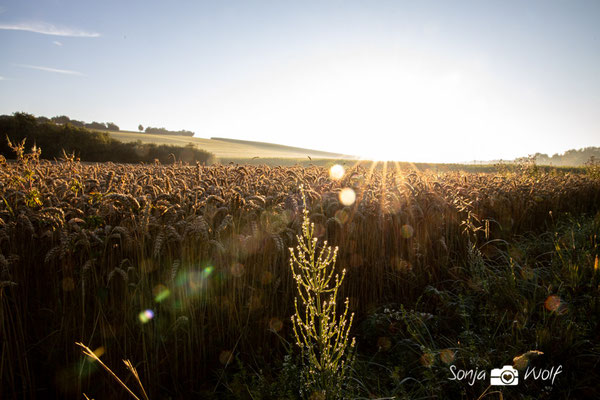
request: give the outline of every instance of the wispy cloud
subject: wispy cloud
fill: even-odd
[[[84,74],[78,71],[61,69],[54,68],[42,66],[38,66],[25,64],[14,64],[19,67],[38,70],[43,71],[70,75],[85,76]]]
[[[55,45],[61,47],[59,46],[63,46],[63,43],[59,41],[53,41],[52,43]]]
[[[5,23],[0,23],[0,30],[11,30],[35,32],[41,34],[57,36],[74,37],[99,37],[100,33],[86,31],[81,29],[59,26],[44,22],[24,22],[20,23],[9,24]]]
[[[0,81],[7,79],[6,78],[2,76],[0,76]]]

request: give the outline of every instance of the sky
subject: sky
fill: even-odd
[[[43,1],[11,0],[0,2],[0,114],[23,112],[50,117],[62,114],[83,121],[115,122],[121,129],[136,130],[138,125],[191,130],[200,138],[221,137],[270,142],[379,159],[438,162],[509,159],[538,152],[552,154],[600,144],[600,1],[561,0],[527,1],[345,1],[341,0],[265,1]]]

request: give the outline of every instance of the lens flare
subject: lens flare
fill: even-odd
[[[338,164],[335,164],[330,168],[329,173],[331,179],[338,180],[344,177],[345,171],[344,167]]]
[[[356,195],[354,191],[350,188],[345,188],[340,191],[339,195],[339,199],[342,204],[346,206],[350,206],[354,203],[356,199]]]
[[[153,310],[149,309],[147,309],[139,313],[138,317],[141,323],[145,324],[152,320],[154,318],[154,314]]]
[[[455,358],[455,354],[452,350],[448,349],[445,349],[441,350],[439,355],[442,362],[446,364],[452,364]]]
[[[230,268],[231,275],[237,278],[240,278],[244,273],[244,267],[242,263],[236,262],[237,263],[233,263]]]
[[[105,348],[102,346],[101,346],[97,348],[92,352],[96,355],[96,357],[100,358],[105,352]]]
[[[221,364],[225,365],[230,363],[233,359],[233,354],[231,351],[227,350],[223,350],[220,354],[219,356],[219,360]]]
[[[523,370],[529,365],[530,361],[531,360],[536,358],[539,356],[544,354],[543,352],[536,350],[531,350],[524,353],[522,354],[513,358],[513,367],[519,370]]]
[[[160,285],[155,286],[153,290],[153,293],[155,302],[159,303],[165,300],[169,297],[171,293],[169,289],[164,285],[162,284],[158,284]]]
[[[432,353],[426,352],[422,354],[422,356],[420,358],[420,363],[424,366],[428,368],[432,367],[434,363],[435,359],[435,357]]]
[[[564,313],[565,309],[565,307],[562,301],[559,296],[555,295],[550,295],[545,301],[544,305],[547,310],[553,312],[560,313],[558,314]]]
[[[279,319],[275,317],[273,318],[271,318],[269,322],[269,328],[271,331],[278,332],[283,328],[283,322]]]
[[[105,352],[105,348],[102,346],[101,346],[92,351],[92,352],[96,357],[100,358]],[[95,361],[93,357],[88,356],[87,359],[92,362]]]
[[[403,238],[408,239],[412,237],[414,233],[414,230],[412,226],[407,224],[406,224],[401,227],[401,234]]]
[[[214,266],[209,266],[201,270],[193,270],[180,272],[175,280],[176,286],[185,288],[193,292],[198,292],[203,289],[205,289],[208,282],[208,278],[214,271]]]
[[[210,266],[208,267],[206,267],[202,272],[202,276],[203,278],[207,278],[210,274],[211,275],[214,270],[214,267]]]

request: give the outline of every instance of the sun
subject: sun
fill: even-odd
[[[389,136],[384,140],[376,142],[367,142],[359,149],[360,153],[358,154],[361,159],[377,162],[412,161],[417,161],[428,158],[428,148],[419,143],[415,143],[414,138],[403,138],[400,134],[397,137]]]

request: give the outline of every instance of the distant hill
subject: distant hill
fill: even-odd
[[[308,149],[269,143],[257,142],[223,138],[203,138],[174,135],[163,135],[126,131],[122,131],[115,132],[107,131],[112,137],[123,142],[136,142],[184,146],[191,144],[195,147],[212,153],[218,159],[224,161],[232,160],[255,159],[276,159],[280,158],[289,159],[308,159],[308,157],[316,159],[336,159],[355,160],[359,158],[354,156]]]
[[[251,146],[261,149],[269,149],[288,153],[290,152],[302,154],[317,158],[325,158],[348,159],[358,159],[358,157],[337,153],[328,152],[284,145],[264,142],[243,140],[217,137],[211,137],[211,140],[215,140]]]

